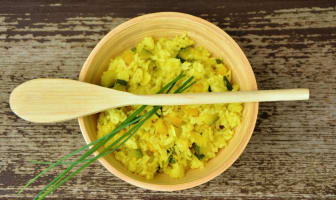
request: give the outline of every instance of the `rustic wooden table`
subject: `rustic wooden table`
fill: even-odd
[[[41,1],[22,1],[2,0],[0,8],[0,181],[0,199],[31,199],[61,168],[42,178],[20,197],[14,193],[44,167],[31,164],[29,160],[45,160],[56,159],[84,144],[77,121],[43,125],[30,123],[18,118],[10,110],[8,102],[10,91],[19,84],[28,80],[41,77],[52,77],[77,79],[81,66],[90,52],[99,40],[114,27],[130,18],[146,13],[162,11],[179,11],[199,16],[219,26],[228,33],[237,41],[248,57],[255,73],[260,89],[271,89],[305,87],[311,89],[311,100],[303,102],[289,102],[261,103],[258,121],[252,138],[242,156],[223,174],[207,183],[195,188],[177,192],[156,192],[137,188],[115,177],[98,163],[92,165],[50,196],[55,199],[244,199],[336,199],[336,20],[335,1],[291,1],[287,2],[272,0],[266,2],[233,0],[221,1],[177,1],[75,1],[66,0],[57,2]]]

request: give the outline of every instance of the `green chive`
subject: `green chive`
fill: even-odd
[[[170,154],[169,159],[169,163],[171,164],[176,162],[172,154],[171,156]]]
[[[47,169],[42,172],[37,176],[30,180],[26,186],[19,192],[21,192],[34,181],[39,177],[50,170],[52,168],[68,158],[93,145],[93,147],[86,152],[69,167],[52,181],[41,191],[37,195],[34,199],[42,199],[52,192],[83,169],[99,158],[108,154],[116,150],[130,138],[144,123],[147,120],[156,113],[160,106],[154,106],[151,110],[140,117],[136,116],[145,109],[147,105],[143,105],[137,110],[133,113],[123,122],[115,129],[105,136],[67,155],[62,158],[57,162],[50,165]],[[121,130],[129,126],[135,120],[141,120],[125,133],[102,151],[102,152],[93,158],[86,160],[86,158],[101,147],[110,139],[117,133]],[[186,90],[193,85],[195,81],[189,84],[193,77],[191,77],[180,86],[174,93],[179,93]],[[180,79],[185,76],[182,73],[172,81],[162,88],[158,93],[164,92],[167,88],[171,88]],[[86,162],[71,174],[67,175],[73,168],[82,162]]]
[[[186,86],[182,89],[181,89],[180,93],[181,93],[188,89],[196,83],[197,81],[196,80],[192,82]]]
[[[228,90],[231,91],[233,90],[231,89],[233,89],[231,84],[229,80],[228,80],[226,76],[224,76],[223,79]]]
[[[177,93],[181,93],[181,92],[186,86],[191,80],[192,82],[192,80],[194,77],[193,76],[191,77],[184,82],[177,91]]]
[[[156,112],[155,115],[157,115],[157,117],[161,118],[161,115]]]
[[[55,163],[51,164],[48,168],[44,170],[28,182],[18,193],[19,194],[21,193],[31,184],[38,178],[49,171],[56,166],[62,164],[63,161],[93,145],[98,144],[96,143],[102,142],[103,144],[109,140],[111,138],[118,132],[127,126],[131,124],[129,123],[141,112],[146,108],[146,105],[143,105],[126,119],[125,121],[120,124],[118,128],[115,129],[105,136],[99,139],[94,141],[89,144],[85,145],[79,149],[63,157],[58,161]],[[182,73],[177,76],[177,77],[162,88],[156,93],[161,93],[172,86],[173,85],[179,80],[185,76],[183,73]],[[82,163],[83,160],[78,161]],[[86,153],[82,156],[87,155]],[[101,145],[99,145],[98,149]],[[94,151],[90,151],[90,153],[92,152]]]
[[[185,63],[183,62],[187,61],[178,55],[175,57],[180,60],[181,63]]]
[[[120,79],[116,79],[116,84],[121,84],[119,85],[127,86],[128,82],[124,80]]]
[[[194,150],[194,155],[200,160],[205,157],[205,155],[200,153],[200,148],[195,142],[194,144],[193,142],[192,147]]]

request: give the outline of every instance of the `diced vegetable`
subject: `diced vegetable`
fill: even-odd
[[[101,81],[101,85],[104,87],[113,87],[115,80],[115,72],[111,71],[105,71],[102,76]]]
[[[153,55],[151,51],[148,50],[143,48],[139,53],[139,56],[143,59],[148,59]]]
[[[210,54],[210,53],[203,48],[199,47],[195,46],[197,47],[189,47],[181,49],[178,55],[185,60],[189,61],[198,60],[205,60],[209,58]]]
[[[204,92],[204,88],[205,89],[202,83],[199,82],[195,84],[191,87],[191,90],[194,92]]]
[[[123,60],[124,60],[127,65],[128,65],[133,61],[134,57],[134,52],[130,50],[127,50],[123,52],[121,56]]]
[[[216,72],[219,74],[224,76],[227,72],[227,70],[223,64],[220,64],[216,66]]]
[[[158,119],[155,125],[156,129],[156,131],[160,134],[166,134],[168,129],[164,121],[160,118],[161,119]]]
[[[205,122],[206,125],[210,125],[215,121],[218,116],[217,114],[212,114],[208,113],[208,114],[203,113],[201,116],[201,120],[204,122]]]
[[[152,37],[145,37],[142,42],[144,46],[144,50],[145,49],[150,51],[153,50],[155,45],[154,41]]]
[[[221,59],[216,59],[216,63],[219,64],[223,63]]]
[[[182,125],[182,121],[178,116],[174,115],[170,115],[172,114],[166,116],[166,117],[174,126],[179,127]]]
[[[190,115],[194,117],[200,116],[199,115],[199,111],[195,108],[185,108],[185,112]]]

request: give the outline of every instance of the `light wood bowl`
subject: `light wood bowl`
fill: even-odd
[[[133,47],[146,36],[161,37],[172,37],[186,32],[199,45],[204,47],[210,51],[214,56],[222,58],[224,62],[232,71],[233,81],[239,83],[241,90],[257,90],[257,86],[254,74],[250,65],[246,57],[243,52],[233,39],[222,30],[216,26],[203,19],[183,13],[167,12],[149,14],[134,18],[118,26],[108,33],[97,45],[91,53],[84,64],[80,73],[79,80],[95,84],[99,84],[102,73],[107,69],[110,59],[116,56],[126,49]],[[236,133],[229,143],[227,147],[221,150],[216,157],[210,160],[203,169],[199,169],[189,170],[183,178],[175,179],[163,174],[158,175],[153,180],[148,180],[129,171],[118,161],[112,156],[107,156],[99,160],[111,173],[129,183],[142,188],[161,191],[170,191],[181,190],[197,186],[210,180],[219,175],[231,166],[244,150],[253,132],[257,117],[258,107],[258,103],[245,103],[243,113],[242,122],[241,126],[236,129]],[[83,135],[87,143],[89,143],[96,139],[96,128],[97,114],[79,118],[79,124]]]

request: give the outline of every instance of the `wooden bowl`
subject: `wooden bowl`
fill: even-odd
[[[186,14],[171,12],[163,12],[150,14],[134,18],[118,26],[108,33],[97,45],[91,53],[84,64],[80,73],[79,80],[81,81],[98,84],[102,73],[107,69],[110,59],[116,56],[126,49],[133,47],[146,36],[161,37],[172,37],[186,32],[199,45],[204,47],[210,51],[214,56],[222,58],[224,62],[232,71],[233,81],[239,83],[241,90],[257,90],[257,86],[254,74],[250,65],[246,57],[243,52],[233,39],[222,30],[216,26],[200,18]],[[256,123],[258,108],[258,103],[245,103],[243,113],[242,122],[241,126],[237,128],[234,136],[229,143],[227,147],[221,150],[216,157],[210,160],[203,169],[198,169],[190,170],[186,173],[185,177],[176,179],[163,174],[157,175],[153,180],[148,180],[129,171],[118,161],[112,156],[107,156],[98,160],[112,173],[126,182],[147,189],[162,191],[172,191],[185,189],[197,186],[210,180],[219,175],[233,164],[243,151],[251,136]],[[79,124],[83,135],[87,143],[89,143],[96,139],[96,126],[97,114],[79,118]]]

